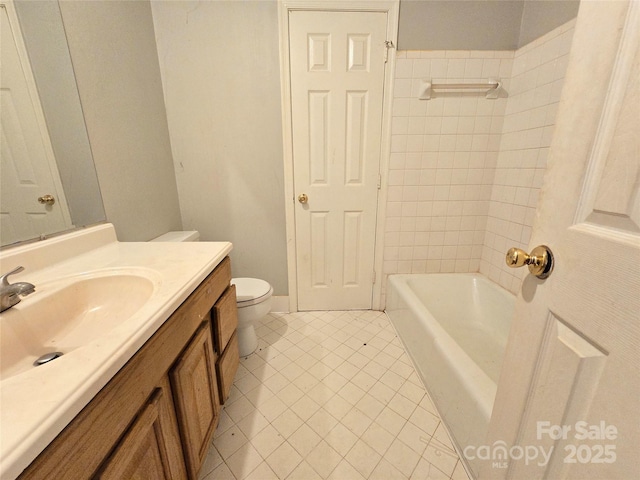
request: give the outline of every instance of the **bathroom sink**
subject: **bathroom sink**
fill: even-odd
[[[131,317],[147,302],[154,292],[155,284],[152,279],[138,272],[107,271],[72,277],[64,280],[36,285],[36,292],[22,299],[21,303],[0,314],[0,381],[34,368],[34,361],[43,355],[54,352],[69,353],[105,335]]]

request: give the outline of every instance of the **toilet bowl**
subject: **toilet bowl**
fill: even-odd
[[[261,279],[249,278],[232,278],[231,283],[236,286],[236,292],[238,312],[238,320],[237,335],[239,351],[241,357],[249,355],[256,350],[258,343],[255,327],[257,322],[270,312],[272,299],[273,289],[269,283]]]

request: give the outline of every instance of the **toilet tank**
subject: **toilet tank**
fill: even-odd
[[[151,240],[153,242],[192,242],[199,241],[200,236],[198,231],[171,231],[157,237]]]

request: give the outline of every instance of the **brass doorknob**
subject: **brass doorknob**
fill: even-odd
[[[302,204],[306,204],[308,201],[308,197],[307,195],[303,193],[298,196],[298,201]]]
[[[534,248],[530,255],[518,248],[513,247],[507,251],[506,258],[506,264],[513,269],[527,265],[530,273],[541,279],[547,278],[552,272],[554,265],[554,258],[550,249],[546,245],[541,245]]]
[[[52,205],[55,203],[55,199],[52,195],[48,194],[37,198],[38,202],[42,204],[48,205]]]

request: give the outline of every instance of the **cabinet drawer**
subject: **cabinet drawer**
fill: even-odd
[[[239,363],[239,354],[237,338],[237,334],[234,333],[228,343],[227,347],[222,355],[219,359],[216,365],[217,374],[219,385],[220,403],[223,404],[229,394]]]
[[[185,308],[189,308],[189,315],[196,316],[200,319],[204,319],[211,309],[211,305],[223,294],[229,285],[231,280],[231,269],[229,257],[226,257],[219,265],[202,283],[194,292],[189,299],[191,301],[187,304],[186,302],[175,312],[179,314]]]
[[[214,306],[213,312],[214,320],[214,332],[216,352],[220,354],[224,351],[231,337],[236,329],[238,321],[237,314],[237,305],[235,285],[231,285],[219,299]]]

